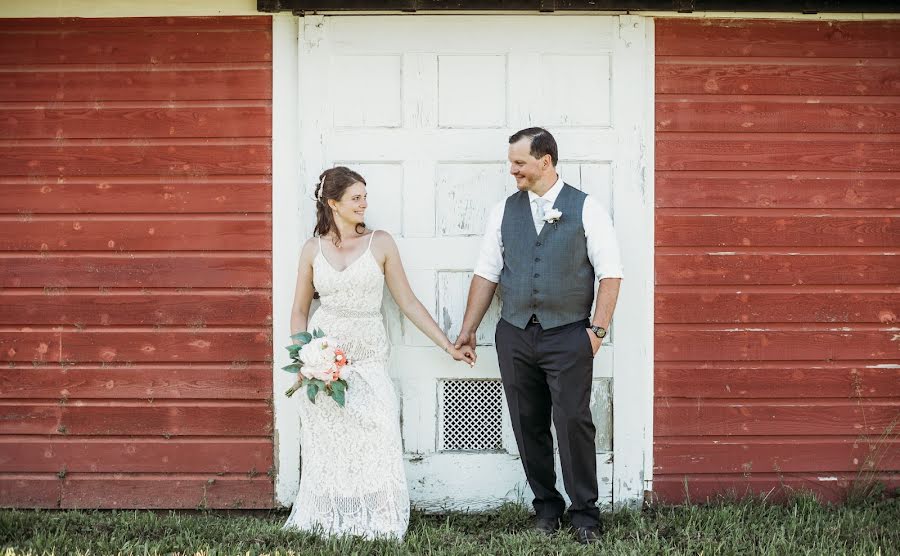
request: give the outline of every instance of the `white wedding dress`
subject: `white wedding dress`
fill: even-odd
[[[310,331],[319,328],[338,341],[345,350],[350,361],[346,402],[343,408],[323,393],[319,393],[315,403],[310,402],[304,389],[298,390],[301,424],[301,475],[299,492],[285,527],[331,535],[356,535],[368,538],[403,538],[409,522],[409,497],[403,461],[398,402],[394,387],[386,369],[390,348],[380,311],[384,281],[384,276],[371,251],[371,237],[366,251],[342,271],[335,270],[322,254],[321,243],[313,264],[313,283],[320,296],[321,305],[307,324]]]

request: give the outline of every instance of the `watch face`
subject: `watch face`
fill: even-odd
[[[594,333],[597,337],[602,339],[606,336],[607,332],[607,330],[603,328],[598,326],[593,326],[592,329]]]

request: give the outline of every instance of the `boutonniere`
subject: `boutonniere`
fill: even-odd
[[[559,221],[562,216],[562,212],[555,208],[551,208],[545,212],[543,219],[545,222],[554,224],[554,227],[557,227]]]

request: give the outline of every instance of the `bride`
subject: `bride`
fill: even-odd
[[[335,535],[357,535],[369,538],[385,537],[403,539],[409,520],[409,498],[403,463],[398,401],[386,367],[390,348],[380,312],[384,282],[403,314],[455,360],[474,364],[475,354],[468,348],[456,349],[411,290],[395,242],[389,233],[367,229],[363,219],[367,205],[365,180],[357,173],[343,166],[323,171],[316,189],[317,219],[314,236],[302,247],[291,319],[291,334],[318,328],[339,341],[350,359],[346,406],[320,395],[314,404],[304,395],[298,396],[301,422],[302,465],[299,492],[284,527]],[[315,289],[322,304],[310,320],[309,311]]]

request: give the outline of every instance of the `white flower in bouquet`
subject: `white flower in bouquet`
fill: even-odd
[[[344,368],[350,363],[345,352],[333,338],[327,337],[323,331],[317,329],[312,332],[302,332],[292,336],[296,343],[288,347],[293,363],[283,368],[290,373],[299,373],[302,379],[285,393],[289,398],[299,387],[306,386],[309,399],[314,402],[319,391],[323,391],[343,407],[347,388],[346,375],[348,371]]]
[[[304,346],[300,351],[300,359],[303,363],[303,371],[304,376],[313,374],[320,375],[313,377],[324,380],[325,372],[334,366],[334,348],[327,338],[317,338]],[[330,371],[327,377],[331,377]]]

